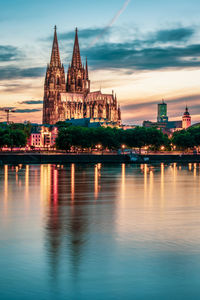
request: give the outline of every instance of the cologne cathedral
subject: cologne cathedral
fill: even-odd
[[[65,79],[65,73],[63,64],[61,64],[57,35],[55,26],[54,38],[50,62],[47,66],[44,88],[43,115],[43,124],[54,124],[59,121],[63,121],[73,119],[89,118],[98,121],[103,120],[108,123],[111,123],[117,126],[121,124],[121,113],[120,108],[118,105],[116,95],[112,94],[102,94],[101,91],[90,92],[90,84],[87,60],[84,66],[81,60],[78,37],[78,33],[76,28],[75,35],[75,39],[71,64],[68,67],[67,77]]]

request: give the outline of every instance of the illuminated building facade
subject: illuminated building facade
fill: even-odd
[[[191,126],[191,118],[190,114],[188,110],[188,109],[187,105],[184,113],[182,117],[182,125],[183,129],[186,129]]]
[[[31,133],[30,138],[30,140],[29,145],[33,147],[41,147],[43,146],[42,135],[41,133]]]
[[[28,141],[28,145],[29,147],[38,148],[51,148],[55,146],[56,139],[58,135],[58,128],[56,127],[40,126],[38,126],[32,130],[30,137]]]
[[[54,38],[50,63],[47,67],[44,88],[43,117],[43,124],[55,124],[56,122],[74,119],[91,118],[91,119],[100,118],[105,119],[109,122],[115,123],[120,126],[121,122],[121,111],[117,101],[116,95],[112,92],[112,94],[104,94],[100,91],[92,92],[90,90],[90,84],[87,60],[86,58],[85,68],[81,60],[78,38],[78,33],[76,28],[74,46],[71,64],[69,64],[66,81],[65,76],[64,67],[61,63],[57,35],[55,26]]]

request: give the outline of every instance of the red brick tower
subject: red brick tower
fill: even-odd
[[[47,65],[46,77],[45,78],[44,91],[43,114],[43,124],[54,124],[62,118],[63,112],[63,106],[62,106],[60,93],[66,92],[64,67],[61,63],[57,36],[56,29],[55,25],[54,37],[51,57],[50,64]]]
[[[78,37],[78,31],[76,27],[75,34],[75,39],[73,51],[72,60],[71,65],[69,65],[67,77],[67,83],[66,88],[67,92],[72,93],[82,93],[86,94],[90,92],[90,81],[88,75],[87,58],[86,61],[86,68],[82,65],[80,53]]]

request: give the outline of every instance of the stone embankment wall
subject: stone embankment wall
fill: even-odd
[[[26,154],[22,153],[16,154],[18,153],[0,153],[0,165],[9,164],[15,164],[13,165],[22,164],[55,164],[78,163],[130,163],[130,159],[128,155],[99,155],[77,154],[42,154],[38,153],[30,154],[32,153]],[[200,155],[148,155],[149,159],[149,163],[175,163],[173,162],[182,163],[200,163]],[[144,163],[143,158],[145,157],[141,155],[136,163]]]

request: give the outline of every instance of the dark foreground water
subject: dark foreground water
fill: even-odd
[[[39,300],[75,299],[79,300],[142,299],[163,300],[167,299],[193,300],[200,299],[200,168],[198,164],[179,166],[175,164],[151,166],[143,165],[72,165],[65,166],[45,165],[8,166],[0,167],[0,299]]]

